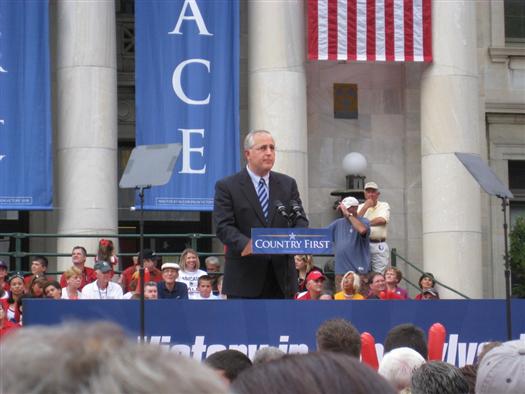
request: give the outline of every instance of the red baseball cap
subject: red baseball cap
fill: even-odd
[[[320,279],[325,280],[326,278],[322,272],[316,270],[309,273],[306,278],[306,282],[310,281],[311,280],[315,280],[313,281]]]

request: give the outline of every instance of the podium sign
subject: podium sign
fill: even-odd
[[[332,236],[330,231],[326,228],[317,229],[311,228],[252,228],[252,248],[254,254],[305,254],[328,255],[333,254]]]

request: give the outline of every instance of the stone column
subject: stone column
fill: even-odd
[[[421,89],[422,202],[424,270],[434,273],[437,279],[471,297],[478,298],[482,296],[481,229],[480,187],[455,156],[453,152],[480,153],[479,102],[476,31],[476,3],[469,0],[435,0],[432,5],[433,21],[433,62],[423,74]],[[440,289],[443,298],[458,298],[454,293]]]
[[[118,228],[117,199],[117,88],[116,57],[116,25],[115,4],[113,0],[100,0],[89,2],[82,0],[55,1],[56,47],[56,56],[54,60],[56,85],[56,127],[57,131],[55,159],[56,167],[56,192],[57,228],[59,233],[89,234],[104,233],[116,233]],[[70,252],[73,245],[84,245],[90,253],[96,253],[97,238],[62,238],[57,241],[57,252]],[[59,260],[57,269],[61,270],[70,266],[71,258],[64,258]],[[93,260],[89,258],[90,266]]]
[[[308,182],[306,81],[304,65],[305,51],[304,2],[300,0],[274,1],[261,0],[250,0],[248,4],[248,42],[249,130],[265,129],[273,133],[277,148],[275,170],[286,173],[296,179],[305,209],[308,210]]]

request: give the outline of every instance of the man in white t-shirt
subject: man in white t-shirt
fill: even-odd
[[[97,279],[97,280],[84,286],[82,290],[82,299],[122,299],[123,293],[121,286],[116,283],[110,281],[112,269],[111,264],[105,261],[98,261],[94,267]]]
[[[370,222],[370,249],[371,271],[384,274],[389,263],[390,251],[388,244],[386,243],[387,235],[387,226],[390,220],[390,207],[388,203],[378,200],[380,194],[378,186],[375,182],[367,182],[364,188],[365,198],[365,202],[358,207],[358,215],[367,218]]]
[[[198,293],[191,299],[198,300],[216,300],[220,298],[212,294],[212,284],[213,280],[211,276],[207,275],[204,275],[198,278],[198,288],[197,286]]]

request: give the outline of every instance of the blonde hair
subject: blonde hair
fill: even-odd
[[[200,270],[200,260],[198,254],[195,250],[191,248],[187,248],[182,252],[180,257],[179,264],[181,268],[182,271],[187,271],[186,263],[186,259],[188,254],[192,254],[196,256],[197,257],[196,266],[196,270]]]
[[[314,266],[314,263],[312,255],[297,255],[300,259],[306,263],[306,270],[307,274]]]
[[[81,276],[82,273],[80,269],[74,266],[72,266],[64,272],[64,275],[67,281],[68,280],[74,276]]]
[[[344,291],[344,287],[343,285],[344,281],[348,276],[353,275],[353,284],[354,292],[357,293],[360,291],[360,278],[358,274],[353,271],[349,271],[345,273],[341,280],[340,286]]]

